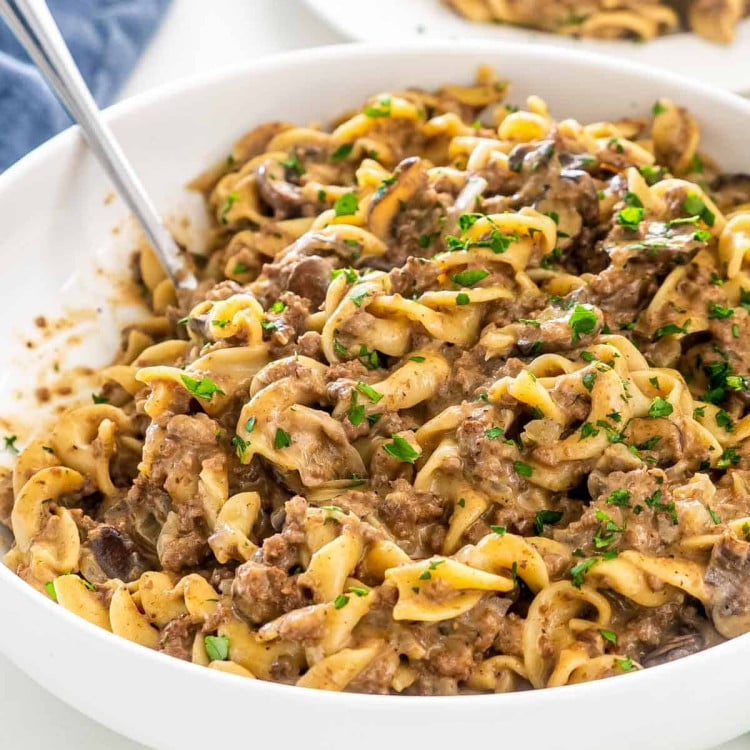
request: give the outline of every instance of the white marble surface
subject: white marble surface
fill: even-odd
[[[169,15],[123,92],[124,98],[169,81],[255,57],[282,51],[343,41],[337,34],[324,26],[297,0],[174,0]],[[117,735],[81,715],[48,693],[0,656],[0,734],[3,747],[25,750],[48,748],[59,750],[144,750],[142,746]],[[750,735],[721,746],[720,750],[750,750]]]

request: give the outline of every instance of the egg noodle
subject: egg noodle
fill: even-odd
[[[443,0],[448,6],[472,21],[505,23],[535,28],[565,35],[611,39],[630,39],[648,41],[660,35],[677,32],[686,27],[708,40],[719,43],[728,43],[733,41],[737,24],[750,10],[746,0],[691,0],[686,7],[683,20],[681,9],[676,3],[644,0],[583,0],[577,3],[566,0],[542,0],[538,2],[527,0]]]
[[[234,675],[322,689],[421,695],[508,691],[581,682],[628,672],[683,656],[750,630],[750,415],[750,310],[748,178],[721,174],[698,150],[699,126],[683,108],[662,98],[648,118],[586,124],[552,118],[542,100],[532,95],[521,109],[502,103],[509,86],[484,67],[475,86],[381,93],[328,129],[272,121],[238,140],[229,159],[195,180],[215,218],[210,252],[193,260],[201,282],[197,291],[177,293],[148,249],[134,263],[152,316],[126,329],[118,361],[101,372],[101,389],[90,404],[66,412],[21,450],[13,472],[0,475],[0,516],[15,536],[5,561],[21,578],[63,607],[129,641]]]

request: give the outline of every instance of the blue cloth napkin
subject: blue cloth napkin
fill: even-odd
[[[131,71],[160,22],[170,0],[48,0],[48,4],[86,81],[100,106],[109,104]],[[0,173],[26,153],[71,124],[71,120],[34,67],[6,24],[0,19]]]

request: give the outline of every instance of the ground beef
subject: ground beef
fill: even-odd
[[[270,621],[289,611],[306,605],[306,601],[296,582],[296,578],[289,576],[284,570],[252,561],[248,561],[238,568],[232,587],[232,600],[237,611],[252,624],[257,625]]]
[[[280,568],[285,571],[291,570],[294,566],[299,564],[300,550],[306,539],[304,522],[306,517],[307,505],[304,498],[296,496],[287,502],[284,507],[283,520],[283,531],[265,539],[262,548],[262,560],[265,564]]]
[[[392,490],[378,503],[377,508],[379,514],[399,543],[410,555],[417,557],[426,556],[437,550],[430,549],[429,540],[430,524],[443,519],[447,510],[446,500],[430,492],[418,492],[410,483],[403,479],[397,479],[392,484]]]
[[[169,621],[162,630],[159,649],[161,652],[180,659],[188,661],[192,661],[192,651],[193,643],[198,626],[191,622],[189,617],[186,615]]]

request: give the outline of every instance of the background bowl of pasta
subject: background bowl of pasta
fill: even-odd
[[[384,39],[407,41],[428,38],[457,39],[475,38],[504,42],[548,45],[603,54],[668,70],[704,83],[742,93],[750,92],[750,57],[747,53],[750,42],[750,22],[743,2],[699,2],[678,4],[670,2],[569,2],[565,0],[544,0],[534,3],[523,0],[378,0],[303,0],[322,18],[350,39],[374,42]],[[693,14],[685,12],[688,7],[694,8]]]
[[[284,55],[168,87],[113,107],[108,118],[181,243],[199,258],[202,276],[229,280],[175,321],[165,311],[178,303],[146,251],[138,256],[136,287],[127,270],[137,239],[126,215],[76,131],[65,132],[0,176],[3,231],[0,293],[10,311],[2,320],[0,423],[7,462],[21,449],[15,478],[3,473],[4,519],[12,518],[15,536],[0,539],[7,566],[0,566],[0,649],[25,672],[76,709],[149,746],[172,749],[251,740],[331,749],[427,743],[437,748],[500,740],[531,746],[704,749],[750,729],[745,696],[750,659],[745,588],[727,584],[747,545],[739,499],[720,501],[742,481],[742,422],[707,397],[701,402],[668,367],[653,370],[627,337],[642,324],[624,320],[612,332],[596,310],[628,295],[615,285],[597,305],[563,303],[582,286],[579,277],[555,269],[587,211],[611,212],[621,253],[640,253],[669,267],[670,286],[648,356],[670,358],[684,337],[702,347],[721,321],[731,342],[746,312],[718,295],[740,295],[748,220],[734,208],[747,200],[749,103],[713,88],[618,61],[548,48],[431,42],[417,45],[336,47]],[[535,371],[512,368],[474,400],[454,398],[437,422],[398,423],[358,452],[331,423],[342,409],[350,427],[373,427],[403,394],[428,390],[435,403],[446,397],[432,381],[464,369],[438,343],[478,335],[478,310],[540,287],[563,313],[484,328],[483,347],[538,359]],[[204,499],[224,495],[209,519],[213,532],[195,552],[174,513],[161,520],[153,565],[114,522],[122,487],[143,471],[145,433],[159,435],[164,485],[177,504],[183,480]],[[520,497],[562,507],[531,511],[530,524],[511,518],[464,537],[489,512],[483,489],[456,484],[449,471],[467,424],[476,426],[479,442],[502,437]],[[546,470],[540,453],[527,458],[520,438],[481,421],[488,413],[510,415],[509,398],[529,405],[523,440],[574,447],[580,471],[599,473],[588,460],[599,450],[619,461],[579,550],[580,499],[558,497],[575,484],[567,453]],[[260,275],[262,284],[284,278],[273,293],[243,281],[257,258],[242,241],[259,228],[248,216],[273,200],[277,221],[258,241],[270,242],[265,259],[311,239],[351,253],[354,267],[325,265],[325,287],[314,264],[297,277]],[[385,238],[423,195],[456,201],[433,233],[402,236],[422,249],[422,263],[403,260],[397,278],[438,263],[423,292],[386,295]],[[347,384],[344,403],[329,388],[327,412],[305,390],[323,382],[322,363],[281,338],[293,300],[286,288],[327,301],[304,333],[338,371],[355,361],[355,380],[328,374],[329,384]],[[228,460],[234,477],[243,475],[258,452],[285,493],[272,513],[249,490],[228,495],[214,472]],[[411,493],[410,472],[429,466],[437,477],[421,494],[452,504],[427,515],[435,535],[417,535],[399,514]],[[481,203],[493,168],[558,202],[555,206]],[[400,471],[381,511],[382,523],[369,522],[358,487],[379,450],[385,472]],[[574,442],[545,422],[568,419],[544,388],[559,376],[571,404],[591,401],[603,414],[582,424]],[[621,541],[645,519],[687,550],[667,564]],[[693,437],[682,463],[701,457],[701,468],[676,489],[669,451],[675,428]],[[354,349],[343,311],[356,318],[364,308],[376,317],[362,334],[381,342]],[[644,665],[626,654],[649,628],[671,633],[667,644],[654,635]],[[421,324],[439,341],[403,345],[419,298]],[[626,471],[641,471],[657,483],[640,508]],[[696,293],[690,268],[708,275],[714,246],[727,267]],[[236,432],[220,411],[236,388],[245,401]],[[284,604],[255,585],[277,585],[260,569],[274,553]],[[196,466],[183,460],[190,441],[222,447]],[[153,511],[139,531],[147,541],[158,497],[138,491],[126,493]],[[302,452],[300,417],[327,428]],[[328,122],[340,114],[333,139],[315,127],[302,131],[280,123]],[[537,329],[552,341],[563,323],[568,339],[544,351],[532,341]],[[634,240],[639,225],[659,210],[658,235]],[[335,187],[332,166],[347,173],[358,188]],[[744,386],[713,371],[710,388]],[[465,259],[472,248],[492,267],[481,271]],[[420,159],[409,152],[415,127],[424,139]],[[654,151],[672,166],[673,178],[654,165]],[[296,199],[319,206],[315,214],[292,208]],[[588,144],[588,151],[559,153],[571,142]],[[710,311],[680,312],[706,298]],[[179,431],[192,421],[210,434]],[[733,489],[717,477],[735,469]],[[453,252],[427,252],[444,239]],[[187,326],[176,340],[165,334],[176,325]],[[242,346],[225,345],[242,328]],[[545,181],[556,164],[555,193]],[[260,538],[252,524],[267,513]],[[708,418],[733,428],[724,436]],[[537,478],[545,491],[528,494]]]

